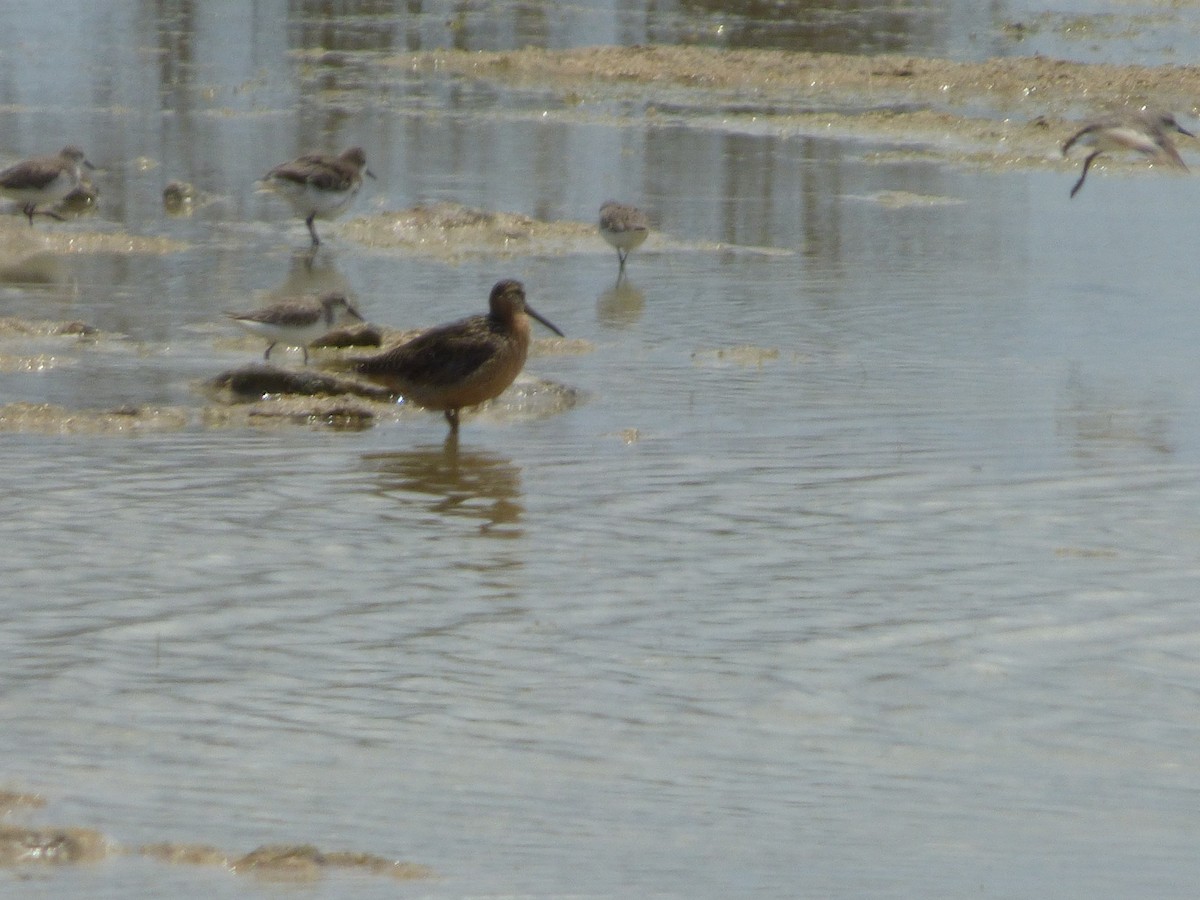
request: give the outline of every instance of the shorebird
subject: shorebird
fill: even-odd
[[[83,168],[94,168],[80,148],[70,145],[63,148],[57,155],[32,158],[17,163],[0,172],[0,193],[22,203],[22,210],[32,226],[36,207],[40,205],[53,205],[67,196],[80,184]],[[43,214],[62,220],[61,216],[51,210],[43,210]]]
[[[295,212],[304,218],[315,248],[321,243],[314,225],[314,218],[332,219],[344,212],[363,184],[363,174],[375,179],[374,175],[366,166],[365,153],[361,147],[350,147],[337,156],[321,154],[308,154],[274,167],[263,177],[262,182],[290,202]]]
[[[488,313],[470,317],[426,331],[409,341],[375,356],[355,361],[353,366],[356,371],[386,386],[404,398],[432,411],[442,411],[454,434],[459,430],[459,409],[482,403],[499,395],[512,383],[523,368],[530,343],[530,316],[561,337],[560,330],[526,304],[524,286],[517,280],[500,280],[491,290]]]
[[[1144,154],[1154,162],[1160,162],[1187,171],[1187,167],[1171,140],[1169,132],[1176,132],[1193,138],[1194,134],[1179,125],[1173,115],[1141,110],[1126,116],[1090,123],[1071,136],[1061,147],[1064,158],[1075,144],[1094,148],[1086,158],[1079,178],[1070,191],[1070,198],[1074,197],[1082,187],[1091,164],[1101,153],[1131,150]]]
[[[617,250],[619,261],[619,277],[624,271],[628,253],[642,244],[647,238],[649,231],[649,221],[645,214],[635,206],[620,203],[614,200],[608,200],[600,206],[599,230],[604,239]]]
[[[251,312],[226,312],[227,316],[244,329],[267,339],[268,343],[263,359],[269,360],[270,352],[277,343],[290,347],[299,347],[303,350],[305,365],[308,361],[307,344],[328,332],[337,325],[355,321],[362,322],[363,318],[354,306],[341,294],[331,293],[317,299],[283,301]]]

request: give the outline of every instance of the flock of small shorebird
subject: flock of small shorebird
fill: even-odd
[[[419,406],[443,413],[454,435],[459,430],[459,410],[493,399],[509,387],[523,369],[530,342],[530,317],[562,337],[561,331],[527,304],[523,284],[506,278],[491,288],[488,313],[439,326],[375,355],[351,360],[351,368]],[[372,178],[363,149],[354,146],[337,155],[309,154],[273,167],[261,182],[289,202],[308,228],[314,250],[320,243],[314,220],[335,218],[347,209],[361,188],[364,174]],[[1070,192],[1071,199],[1079,192],[1095,159],[1105,152],[1135,151],[1156,162],[1187,170],[1172,140],[1172,132],[1195,137],[1168,114],[1143,109],[1129,114],[1089,123],[1062,144],[1063,157],[1076,145],[1090,148],[1081,173]],[[364,319],[344,296],[332,294],[317,299],[284,301],[254,311],[226,313],[235,323],[268,340],[264,360],[277,344],[302,348],[306,365],[308,344],[340,325]],[[0,171],[0,194],[18,202],[32,226],[35,213],[62,220],[52,207],[81,185],[84,168],[94,168],[80,148],[68,145],[56,155],[25,160]],[[599,233],[618,252],[618,281],[623,277],[628,254],[644,242],[649,232],[649,219],[638,207],[609,200],[600,207]]]

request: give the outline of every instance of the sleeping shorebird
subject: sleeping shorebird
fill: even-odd
[[[273,347],[280,343],[288,347],[299,347],[303,350],[305,365],[308,361],[308,344],[332,330],[335,326],[364,319],[342,294],[331,293],[317,299],[283,301],[251,312],[226,312],[227,316],[244,329],[267,339],[268,343],[263,359],[268,360]]]
[[[36,208],[40,205],[49,206],[62,200],[78,187],[83,176],[83,168],[94,168],[80,148],[69,144],[56,155],[32,158],[17,163],[0,172],[0,193],[22,203],[22,210],[32,226]],[[43,210],[42,214],[61,220],[61,216],[51,210]]]
[[[523,368],[530,344],[530,316],[561,337],[562,332],[526,304],[524,286],[517,280],[501,280],[493,286],[489,300],[489,312],[430,329],[405,343],[372,357],[358,360],[353,364],[354,370],[383,384],[407,400],[427,409],[443,412],[453,434],[459,430],[459,409],[482,403],[499,395],[512,383]]]
[[[625,266],[628,253],[642,244],[649,234],[649,222],[647,216],[637,207],[608,199],[600,208],[599,230],[604,239],[617,250],[619,261],[619,276],[624,273]]]
[[[1187,167],[1171,140],[1169,132],[1175,132],[1191,137],[1195,135],[1178,124],[1173,115],[1141,110],[1126,116],[1103,120],[1088,124],[1069,138],[1062,146],[1063,157],[1067,156],[1071,148],[1077,144],[1094,148],[1085,160],[1081,175],[1070,191],[1070,198],[1074,197],[1082,187],[1091,164],[1102,153],[1128,150],[1140,152],[1155,162],[1163,163],[1187,171]]]
[[[289,201],[296,213],[304,218],[312,239],[312,247],[319,246],[320,242],[314,223],[315,218],[332,219],[343,213],[361,188],[364,174],[374,179],[374,175],[366,166],[365,153],[361,147],[350,147],[337,156],[313,153],[273,167],[263,178],[262,183]]]

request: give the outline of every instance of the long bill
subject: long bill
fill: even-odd
[[[557,327],[526,304],[525,309],[526,314],[533,318],[552,331],[560,337],[566,337]]]

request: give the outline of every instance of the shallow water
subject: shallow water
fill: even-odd
[[[31,6],[9,5],[0,22],[32,30],[0,53],[5,161],[78,141],[101,168],[99,212],[67,223],[37,222],[49,249],[0,286],[0,315],[94,324],[100,337],[4,338],[3,347],[41,364],[0,369],[0,397],[88,411],[142,403],[199,410],[198,382],[261,352],[232,333],[219,314],[288,291],[344,289],[374,321],[416,328],[478,311],[497,277],[521,277],[534,305],[588,352],[535,351],[528,373],[580,391],[580,403],[556,416],[465,416],[460,445],[447,447],[442,417],[419,413],[357,433],[312,427],[188,428],[144,435],[0,434],[0,763],[4,786],[43,794],[47,807],[8,820],[94,827],[125,849],[164,841],[211,844],[234,855],[274,842],[357,850],[431,866],[437,877],[409,883],[345,872],[284,886],[115,852],[99,864],[0,869],[4,896],[683,896],[1189,896],[1200,870],[1194,850],[1200,617],[1192,595],[1200,562],[1200,405],[1190,180],[1136,166],[1096,168],[1078,199],[1067,199],[1073,171],[980,170],[938,159],[888,158],[877,141],[806,138],[679,109],[661,118],[620,97],[572,116],[558,94],[394,69],[372,55],[408,49],[686,40],[713,25],[702,9],[544,4],[402,12],[332,18],[279,4],[255,4],[240,22],[212,12],[162,16],[131,3],[100,19],[83,8],[44,24]],[[566,222],[589,222],[607,195],[643,203],[657,227],[617,287],[615,254],[599,240],[437,252],[354,239],[353,217],[375,222],[424,198]],[[363,143],[376,176],[309,264],[303,225],[252,184],[271,165],[305,149]],[[1007,32],[952,5],[947,33],[898,28],[883,48],[964,56]],[[170,237],[178,250],[60,252],[56,237]],[[192,181],[212,198],[187,219],[164,216],[158,194],[171,177]],[[345,50],[319,62],[294,50]]]

